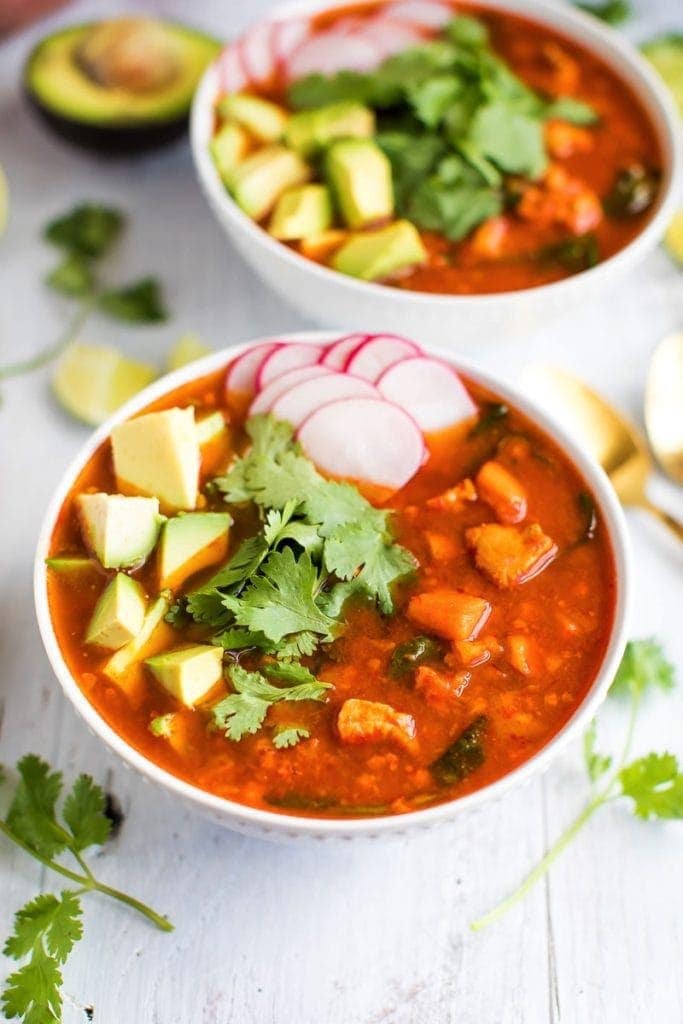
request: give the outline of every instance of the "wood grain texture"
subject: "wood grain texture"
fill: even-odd
[[[253,841],[216,828],[133,775],[94,739],[64,701],[42,651],[33,616],[31,589],[32,554],[44,503],[86,433],[55,408],[45,373],[6,384],[0,409],[0,650],[2,654],[0,760],[9,765],[28,750],[39,751],[70,774],[87,769],[117,794],[126,815],[120,835],[97,858],[96,871],[108,882],[141,896],[176,922],[174,935],[160,935],[125,910],[96,898],[87,903],[85,939],[67,967],[65,1024],[84,1024],[84,1007],[93,1005],[95,1024],[610,1024],[679,1024],[683,1020],[681,863],[683,832],[679,825],[648,825],[632,820],[618,807],[600,813],[543,885],[496,927],[474,936],[468,923],[513,889],[580,805],[586,788],[578,750],[571,750],[543,777],[480,812],[409,840],[290,846]],[[217,348],[258,334],[311,327],[263,288],[223,238],[195,184],[188,150],[181,147],[139,162],[104,163],[61,146],[27,115],[18,94],[18,69],[32,41],[51,26],[105,12],[102,3],[84,0],[0,48],[0,155],[13,191],[11,223],[0,247],[0,362],[38,349],[51,339],[65,311],[38,283],[55,256],[38,238],[46,219],[84,198],[112,201],[131,212],[130,229],[112,272],[124,280],[152,270],[164,280],[175,319],[166,325],[130,332],[93,320],[86,333],[90,340],[113,341],[142,358],[159,361],[179,332],[194,329]],[[470,358],[514,381],[522,362],[543,360],[578,372],[637,417],[647,358],[663,333],[682,326],[683,278],[659,251],[618,291],[531,336],[524,345],[489,338]],[[629,515],[638,572],[633,636],[659,635],[678,664],[683,666],[683,633],[680,628],[682,550],[642,514]],[[8,933],[12,912],[42,885],[55,885],[40,868],[2,843],[0,850],[0,935]],[[270,3],[208,2],[193,6],[170,0],[144,7],[193,21],[224,36],[237,30]],[[639,748],[668,747],[682,754],[683,695],[648,702],[638,737]],[[630,31],[636,40],[681,24],[679,0],[642,1]],[[603,714],[601,731],[618,739],[622,713],[617,705]],[[660,482],[658,495],[682,512],[680,497]],[[111,0],[107,13],[127,6]]]

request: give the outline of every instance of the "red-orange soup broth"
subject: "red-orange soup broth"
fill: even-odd
[[[514,408],[502,408],[497,398],[474,384],[467,385],[480,408],[478,424],[429,438],[430,458],[391,503],[397,539],[415,555],[419,570],[395,589],[395,614],[386,616],[366,604],[347,604],[345,633],[305,661],[318,678],[332,685],[324,701],[273,705],[263,729],[234,743],[209,725],[209,708],[230,689],[222,684],[207,703],[190,710],[174,699],[143,669],[131,698],[101,672],[108,653],[83,641],[95,603],[112,573],[63,574],[48,569],[49,606],[58,642],[68,666],[86,696],[106,722],[135,749],[167,771],[208,792],[247,805],[285,813],[325,816],[402,813],[469,794],[513,771],[544,746],[577,710],[596,676],[612,629],[615,600],[615,564],[605,524],[577,470],[552,440]],[[524,523],[538,524],[557,548],[551,561],[524,582],[503,589],[478,568],[464,535],[471,528],[519,513],[504,505],[497,512],[483,498],[453,502],[447,496],[460,481],[474,479],[493,504],[481,466],[492,463],[522,485],[526,503]],[[395,675],[396,646],[429,632],[406,614],[411,597],[454,589],[486,600],[492,610],[474,643],[440,640],[439,655],[422,668]],[[352,698],[380,703],[412,717],[415,738],[406,744],[387,739],[351,746],[340,740],[338,717],[344,702]],[[57,519],[50,555],[86,554],[75,509],[75,497],[86,490],[117,492],[108,440],[82,470]],[[245,445],[242,424],[234,418],[225,440],[204,451],[200,485],[205,509],[226,511],[222,497],[204,486]],[[222,408],[224,375],[222,371],[194,381],[154,403],[153,410],[193,404],[198,412]],[[448,784],[433,771],[434,764],[474,722],[480,753],[462,776]],[[290,749],[275,749],[271,728],[292,723],[306,728],[311,736]],[[171,711],[182,731],[182,744],[176,748],[149,730],[151,721]],[[198,624],[170,631],[169,646],[205,640],[209,631]],[[254,528],[254,513],[230,507],[235,520],[229,547]],[[151,599],[158,592],[154,559],[133,574]],[[215,567],[185,583],[185,591],[214,573]],[[248,668],[259,664],[249,651],[241,659]]]

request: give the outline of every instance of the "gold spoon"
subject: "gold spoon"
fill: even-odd
[[[552,367],[530,365],[522,373],[522,388],[553,416],[558,419],[583,447],[600,463],[610,479],[622,504],[642,508],[654,515],[683,541],[683,525],[649,499],[646,492],[647,481],[653,470],[653,463],[644,438],[639,431],[611,406],[582,382],[568,373]]]
[[[645,422],[651,447],[664,472],[677,483],[683,484],[683,332],[667,336],[659,344],[652,358],[647,381],[645,399]]]

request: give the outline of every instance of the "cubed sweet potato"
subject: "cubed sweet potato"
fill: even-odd
[[[589,129],[575,125],[563,120],[551,119],[545,123],[544,133],[546,146],[551,156],[556,159],[570,158],[573,154],[590,152],[594,144],[594,137]]]
[[[412,716],[398,711],[388,704],[355,698],[344,701],[337,718],[337,728],[340,738],[345,744],[352,745],[389,741],[395,742],[409,749],[413,747],[415,739],[415,722]]]
[[[407,613],[409,618],[418,625],[451,641],[474,639],[491,614],[491,605],[485,599],[459,591],[446,588],[440,588],[415,595],[409,602]]]
[[[481,499],[491,506],[500,522],[507,524],[515,524],[523,521],[527,513],[527,501],[525,489],[515,476],[496,460],[489,460],[482,465],[475,479],[477,490]]]
[[[470,672],[464,671],[446,674],[424,665],[418,668],[415,677],[415,690],[422,695],[429,704],[438,709],[446,709],[459,699],[469,683],[471,676]]]
[[[476,566],[501,588],[505,589],[526,582],[548,566],[557,553],[557,546],[543,531],[538,523],[521,526],[488,523],[468,529],[465,534],[466,543],[473,553]]]

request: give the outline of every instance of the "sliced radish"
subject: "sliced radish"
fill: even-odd
[[[381,61],[380,53],[374,44],[358,35],[347,35],[342,32],[327,31],[310,37],[294,50],[286,63],[286,73],[289,80],[294,81],[313,73],[331,75],[341,70],[364,71],[374,69]]]
[[[418,44],[424,41],[424,37],[418,27],[404,22],[395,21],[388,17],[379,17],[366,22],[362,35],[371,41],[379,50],[382,58],[386,58]]]
[[[226,93],[240,92],[249,82],[241,58],[238,45],[229,44],[223,51],[219,59],[218,67],[222,91]]]
[[[225,383],[226,392],[231,393],[253,394],[256,389],[256,380],[258,372],[264,360],[277,349],[283,347],[281,343],[275,342],[271,343],[262,343],[251,348],[235,359],[228,370]]]
[[[373,382],[377,381],[386,369],[400,360],[421,355],[419,347],[411,341],[394,335],[371,336],[354,350],[344,367],[346,372]]]
[[[282,374],[270,382],[255,397],[249,409],[249,416],[270,411],[275,401],[288,390],[298,384],[308,380],[323,377],[334,372],[330,369],[317,363],[313,365],[299,367]]]
[[[335,33],[341,33],[345,35],[362,33],[369,19],[349,15],[336,20],[332,26]]]
[[[262,84],[268,82],[273,78],[275,71],[275,60],[271,41],[273,26],[271,22],[262,22],[252,26],[239,42],[241,58],[249,80],[257,84]]]
[[[388,400],[394,402],[409,413],[425,433],[437,431],[473,417],[477,412],[477,407],[457,374],[446,362],[422,356],[402,360],[387,369],[378,380],[376,385],[380,393]]]
[[[440,29],[455,17],[455,12],[450,5],[433,0],[396,0],[386,6],[378,17],[407,22],[425,29]]]
[[[334,373],[330,371],[328,376],[301,382],[286,391],[272,404],[271,411],[276,418],[287,421],[295,427],[299,427],[309,415],[322,406],[341,399],[359,397],[379,398],[377,389],[367,381],[352,377],[344,373]]]
[[[292,52],[302,43],[309,33],[310,28],[308,19],[291,19],[274,23],[271,40],[274,59],[277,67],[280,71]]]
[[[280,346],[266,357],[260,367],[256,379],[256,388],[259,392],[269,383],[277,377],[293,369],[318,363],[323,351],[321,346],[298,343],[291,343]]]
[[[366,340],[369,336],[365,334],[357,333],[345,335],[329,345],[324,352],[320,360],[321,364],[336,370],[341,370],[345,368],[350,357],[357,347]]]
[[[424,440],[421,432],[410,416],[397,406],[381,399],[356,397],[332,402],[316,410],[301,425],[297,436],[307,454],[321,470],[333,476],[355,480],[397,490],[406,484],[421,466],[425,452]]]

